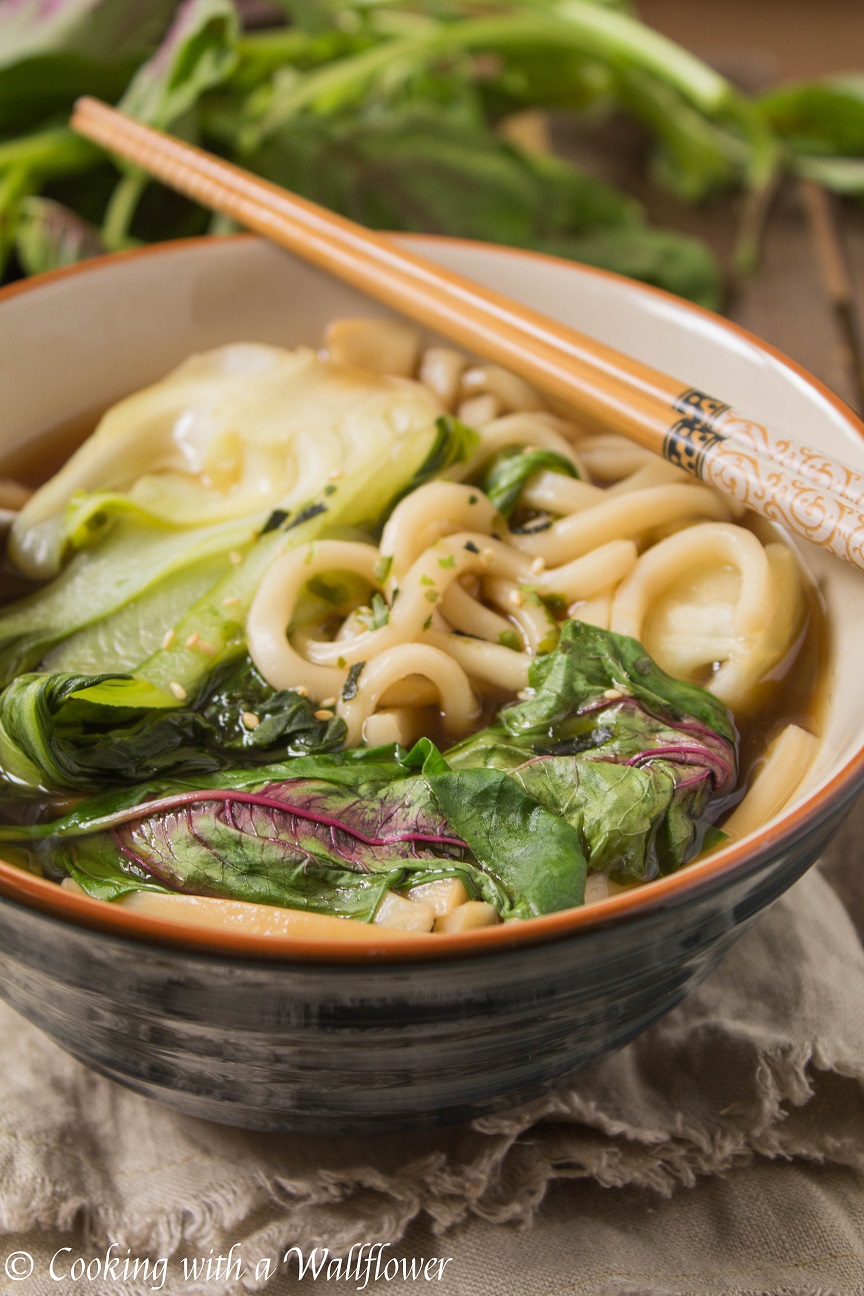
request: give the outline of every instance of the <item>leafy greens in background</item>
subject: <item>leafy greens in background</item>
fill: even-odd
[[[33,866],[53,877],[71,876],[89,893],[108,900],[144,886],[264,902],[371,920],[385,892],[442,877],[461,877],[470,895],[490,901],[502,916],[525,918],[581,904],[588,867],[629,883],[674,870],[711,840],[711,824],[727,802],[736,780],[737,740],[727,709],[702,689],[667,677],[633,640],[575,622],[567,622],[555,651],[537,659],[532,670],[530,698],[503,710],[494,724],[442,755],[425,738],[409,753],[398,747],[327,752],[340,736],[331,723],[317,728],[295,695],[271,693],[240,664],[195,711],[174,712],[170,722],[179,741],[201,746],[198,766],[186,748],[183,777],[163,777],[181,748],[166,744],[156,753],[153,728],[134,727],[115,738],[104,716],[74,710],[76,680],[54,683],[52,698],[38,695],[25,680],[15,701],[54,751],[57,712],[73,707],[62,721],[67,741],[57,754],[58,769],[84,770],[96,749],[90,725],[104,722],[103,748],[128,759],[136,742],[151,778],[145,784],[97,794],[51,824],[0,828],[0,842],[29,843]],[[265,740],[239,732],[237,714],[255,688],[258,711],[273,725]],[[306,745],[307,755],[263,765],[253,763],[273,751],[271,744],[289,752]],[[208,774],[218,761],[234,758],[236,766]]]
[[[367,3],[362,0],[285,0],[286,25],[246,32],[233,0],[78,0],[11,0],[0,8],[0,259],[14,253],[12,272],[32,273],[131,243],[225,228],[223,221],[153,187],[136,171],[116,168],[101,151],[72,135],[65,123],[77,94],[98,94],[144,120],[199,142],[372,226],[474,237],[547,251],[630,274],[713,306],[719,304],[719,276],[712,257],[698,240],[650,227],[633,201],[560,159],[517,145],[499,129],[510,115],[534,108],[574,111],[598,119],[619,110],[643,124],[654,142],[653,173],[655,180],[691,202],[736,185],[761,192],[787,156],[796,169],[848,193],[860,189],[863,146],[852,124],[860,118],[861,80],[851,77],[783,90],[754,104],[694,57],[639,22],[628,4],[590,0],[510,0],[494,7],[481,0]]]
[[[814,82],[782,86],[761,98],[760,107],[766,120],[783,138],[790,152],[793,166],[798,173],[840,193],[864,195],[864,73],[827,77]]]

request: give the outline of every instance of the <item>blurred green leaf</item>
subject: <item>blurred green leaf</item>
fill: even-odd
[[[347,114],[334,119],[305,116],[273,137],[247,160],[261,174],[372,227],[456,235],[524,246],[559,233],[638,219],[638,206],[620,193],[557,159],[526,153],[479,123],[457,116],[448,117],[421,106],[388,113]]]
[[[840,194],[852,196],[864,196],[864,158],[836,158],[802,155],[795,160],[795,169],[798,174]]]
[[[842,156],[864,155],[864,74],[852,73],[805,83],[782,86],[759,99],[759,108],[768,123],[781,135],[788,146],[797,152]]]
[[[35,274],[54,269],[103,253],[105,248],[96,229],[67,207],[48,199],[33,196],[24,199],[20,207],[16,238],[16,250],[19,261],[27,274]]]
[[[0,67],[7,67],[38,55],[68,53],[104,63],[139,61],[154,49],[168,26],[176,6],[176,0],[50,0],[6,0],[0,7]]]
[[[135,70],[136,60],[127,59],[110,62],[101,62],[73,53],[53,53],[28,58],[0,70],[0,132],[26,131],[48,119],[67,114],[78,95],[88,94],[113,101],[122,93]]]
[[[238,31],[237,15],[231,0],[184,0],[166,37],[152,58],[140,68],[118,105],[121,110],[153,126],[165,128],[191,109],[205,90],[222,82],[233,69],[236,59],[234,44]]]

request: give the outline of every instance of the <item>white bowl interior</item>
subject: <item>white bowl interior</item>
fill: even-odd
[[[236,339],[289,345],[317,342],[326,323],[336,316],[389,313],[366,297],[258,239],[245,238],[172,245],[157,253],[96,263],[81,272],[54,279],[0,301],[0,346],[4,391],[0,448],[5,455],[47,429],[107,404],[161,376],[188,354]],[[841,410],[789,366],[724,324],[664,295],[569,264],[465,242],[411,238],[411,246],[441,264],[472,277],[723,399],[854,465],[864,468],[864,444]],[[827,600],[833,647],[826,689],[826,728],[822,750],[791,805],[820,787],[861,747],[864,724],[864,681],[858,670],[857,629],[864,617],[864,576],[803,541],[801,552]]]

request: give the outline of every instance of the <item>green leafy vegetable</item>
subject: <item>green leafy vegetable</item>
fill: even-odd
[[[536,248],[633,274],[716,306],[719,280],[709,252],[693,240],[666,238],[646,224],[634,201],[558,158],[521,148],[498,129],[502,115],[532,104],[603,115],[620,108],[644,122],[658,143],[657,177],[680,193],[699,198],[725,184],[761,184],[772,166],[766,120],[719,75],[624,11],[628,6],[587,0],[513,1],[488,9],[465,0],[437,3],[420,14],[409,4],[373,5],[307,0],[293,11],[294,26],[243,33],[234,0],[188,0],[141,7],[141,0],[58,0],[47,9],[33,0],[11,3],[0,15],[0,131],[23,136],[0,144],[0,181],[8,183],[7,249],[28,196],[44,196],[69,208],[61,240],[36,240],[32,208],[17,265],[29,272],[96,249],[88,225],[108,250],[127,246],[139,239],[182,236],[207,229],[207,214],[163,193],[157,203],[140,172],[127,169],[112,191],[105,155],[58,125],[79,93],[97,94],[152,124],[200,141],[275,180],[379,228],[440,232]],[[73,176],[58,192],[55,180]]]
[[[0,66],[9,66],[38,55],[66,53],[106,62],[145,57],[154,47],[167,27],[176,4],[172,0],[54,0],[48,5],[41,0],[12,0],[0,9]]]
[[[106,249],[98,231],[69,208],[51,200],[32,196],[21,203],[16,234],[16,251],[22,266],[28,274],[42,273],[95,256],[101,255]]]
[[[177,12],[171,27],[158,51],[136,74],[118,106],[128,114],[157,127],[165,128],[189,111],[205,90],[224,81],[233,68],[236,58],[234,46],[238,31],[237,13],[229,0],[185,0]]]
[[[261,764],[283,757],[329,751],[341,745],[345,730],[340,719],[315,720],[313,703],[293,692],[277,692],[267,686],[244,655],[216,672],[195,706],[172,709],[123,706],[125,676],[21,675],[0,694],[0,778],[18,791],[93,789],[109,783],[136,783],[176,771],[186,774],[207,773],[240,763]],[[114,689],[120,705],[109,703]],[[245,718],[251,716],[256,723],[251,727]]]
[[[434,796],[454,830],[465,840],[477,860],[519,903],[513,909],[521,916],[536,916],[583,904],[587,867],[579,835],[557,812],[546,810],[530,792],[499,770],[473,768],[430,775],[427,780]]]
[[[261,724],[245,733],[241,711],[250,696],[248,666],[224,681],[195,711],[168,713],[171,734],[186,740],[190,723],[200,762],[171,775],[176,748],[160,742],[166,730],[145,727],[137,741],[150,744],[147,782],[89,797],[60,819],[33,827],[0,827],[0,841],[37,843],[36,852],[48,876],[70,875],[93,894],[126,888],[128,878],[155,878],[157,885],[371,919],[384,892],[441,876],[461,877],[470,895],[488,899],[503,917],[531,917],[582,903],[587,867],[624,881],[643,880],[674,869],[697,851],[736,783],[735,735],[724,707],[701,690],[665,675],[633,640],[568,621],[556,651],[534,663],[531,698],[503,710],[495,724],[442,755],[424,738],[409,753],[398,747],[327,752],[336,735],[328,726],[317,729],[294,695],[275,695],[256,701]],[[105,755],[97,754],[91,725],[106,714],[86,707],[88,680],[67,680],[40,692],[35,681],[21,688],[19,742],[34,726],[49,737],[36,757],[82,768],[122,762],[130,751],[108,730]],[[291,750],[291,742],[311,754],[254,766],[276,748]],[[212,770],[233,758],[233,767]]]
[[[502,711],[494,725],[469,738],[446,754],[454,769],[493,767],[511,774],[529,795],[578,831],[589,866],[622,881],[644,880],[677,868],[701,847],[704,834],[734,789],[737,777],[736,736],[729,712],[718,700],[698,687],[670,677],[657,666],[636,641],[571,620],[564,625],[556,651],[536,660],[529,675],[533,696]]]
[[[781,86],[760,97],[759,108],[766,119],[796,153],[838,157],[864,156],[864,74],[852,73],[822,78],[814,81]]]

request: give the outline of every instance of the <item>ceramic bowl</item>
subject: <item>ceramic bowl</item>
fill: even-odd
[[[339,1134],[452,1122],[515,1104],[623,1044],[672,1007],[714,967],[750,923],[816,860],[864,781],[864,696],[858,628],[864,617],[864,577],[809,547],[805,556],[825,595],[832,629],[823,750],[790,807],[752,836],[661,881],[589,907],[473,933],[354,947],[216,933],[129,914],[0,864],[0,992],[13,1006],[86,1064],[134,1088],[203,1118],[250,1127]],[[80,413],[100,407],[151,381],[194,351],[240,338],[291,345],[316,339],[333,316],[385,313],[360,295],[253,237],[173,243],[105,259],[9,288],[0,297],[3,455]],[[631,281],[549,258],[460,241],[411,238],[409,246],[724,398],[863,468],[862,426],[832,394],[771,348],[719,318]]]

